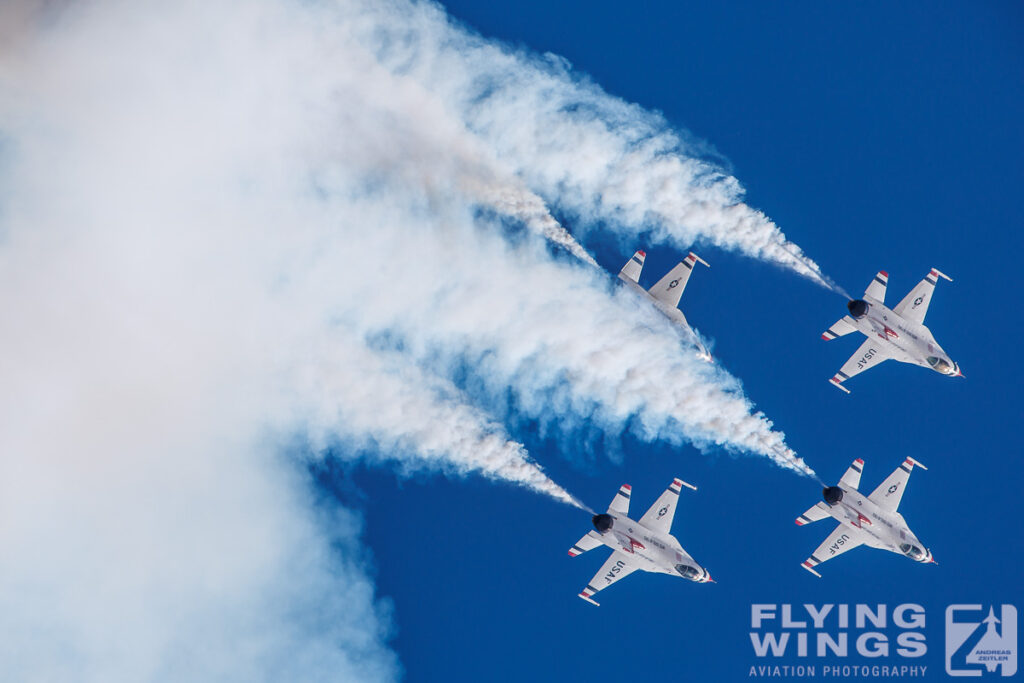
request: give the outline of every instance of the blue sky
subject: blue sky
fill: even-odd
[[[0,623],[3,672],[14,680],[396,680],[399,669],[409,681],[664,678],[741,681],[758,662],[748,637],[752,604],[923,604],[928,653],[915,663],[942,678],[946,605],[1010,603],[1020,595],[1018,388],[1022,55],[1019,5],[835,6],[570,3],[438,5],[401,0],[38,3],[18,0],[0,3],[0,414]],[[785,442],[830,482],[861,457],[867,489],[911,456],[931,467],[913,474],[901,511],[941,564],[926,567],[885,552],[860,550],[823,565],[820,580],[799,567],[831,529],[792,522],[821,496],[820,485],[770,462]],[[895,301],[935,266],[956,279],[940,283],[926,322],[967,376],[956,380],[893,362],[851,380],[847,396],[826,382],[858,346],[856,336],[825,343],[819,334],[845,312],[843,298],[813,283],[816,265],[855,295],[883,268]],[[676,476],[700,486],[683,494],[673,532],[719,583],[701,586],[664,576],[636,575],[602,593],[598,609],[576,598],[609,552],[569,558],[566,551],[591,525],[567,491],[601,510],[625,482],[640,514]],[[724,370],[701,364],[665,319],[617,285],[614,275],[636,247],[649,252],[642,284],[650,284],[692,247],[713,266],[698,269],[681,302]]]
[[[855,457],[865,459],[864,488],[873,487],[909,455],[931,468],[914,472],[900,511],[941,564],[924,567],[883,551],[858,550],[824,565],[820,581],[798,566],[832,529],[830,521],[798,529],[792,520],[820,497],[820,487],[757,458],[644,442],[614,434],[580,441],[577,452],[560,452],[525,422],[512,432],[559,483],[596,508],[606,506],[620,483],[632,483],[635,510],[643,511],[676,475],[699,485],[698,493],[684,491],[673,530],[685,548],[713,572],[717,585],[696,585],[662,576],[636,574],[602,594],[598,609],[575,597],[608,555],[603,549],[570,560],[565,550],[589,528],[588,515],[526,491],[474,477],[454,480],[428,474],[405,479],[381,469],[341,469],[320,475],[326,490],[362,510],[379,593],[393,602],[394,646],[410,681],[559,679],[576,680],[685,676],[700,680],[740,680],[755,662],[748,637],[751,603],[920,603],[928,609],[928,654],[912,663],[928,665],[929,678],[942,678],[942,615],[947,603],[1019,601],[1018,567],[1024,559],[1016,521],[1023,473],[1016,427],[1022,416],[1016,368],[1022,325],[1016,276],[1022,243],[1020,203],[1024,56],[1019,40],[1024,11],[1010,3],[859,6],[733,3],[696,8],[661,2],[636,9],[617,3],[448,3],[449,12],[486,36],[564,56],[610,93],[651,108],[716,148],[748,190],[747,201],[767,214],[851,294],[862,291],[877,269],[890,272],[890,298],[897,300],[934,266],[955,278],[940,283],[926,323],[967,376],[957,381],[892,361],[849,382],[849,397],[826,382],[859,344],[851,336],[825,344],[818,335],[845,312],[841,298],[776,267],[699,244],[695,249],[714,266],[693,276],[681,302],[688,319],[714,342],[714,354],[824,480],[835,481]],[[599,238],[586,244],[612,278],[629,253]],[[682,256],[663,245],[637,244],[648,249],[646,282]]]

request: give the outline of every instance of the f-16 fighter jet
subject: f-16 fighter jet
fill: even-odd
[[[866,290],[862,299],[852,300],[846,305],[850,312],[821,335],[827,341],[859,330],[868,338],[853,355],[829,381],[840,390],[850,393],[841,383],[853,376],[877,365],[890,358],[903,362],[927,367],[948,376],[962,377],[960,369],[936,342],[931,332],[923,323],[938,277],[953,281],[949,277],[933,268],[921,282],[891,310],[883,304],[887,287],[888,273],[880,270]]]
[[[591,596],[637,570],[662,573],[679,576],[698,583],[712,582],[709,572],[698,564],[669,532],[671,527],[681,486],[696,490],[696,487],[676,478],[669,487],[637,522],[628,517],[631,489],[630,485],[623,485],[604,514],[595,515],[592,519],[595,530],[591,530],[569,549],[568,554],[573,557],[603,545],[613,548],[612,554],[581,593],[579,597],[595,605],[599,605]]]
[[[692,252],[672,269],[648,290],[644,290],[638,283],[646,256],[644,251],[638,250],[622,268],[618,277],[636,292],[653,299],[655,306],[670,319],[680,325],[691,340],[697,346],[699,358],[712,363],[711,355],[688,323],[678,306],[679,301],[695,264],[699,262],[710,268],[709,264]]]
[[[827,487],[823,491],[824,502],[819,502],[796,519],[797,526],[832,517],[840,522],[834,531],[801,566],[817,576],[821,576],[813,567],[863,544],[901,554],[921,563],[935,563],[931,552],[917,539],[897,510],[914,464],[926,469],[921,463],[909,457],[866,498],[858,491],[863,465],[863,459],[856,459],[836,486]]]

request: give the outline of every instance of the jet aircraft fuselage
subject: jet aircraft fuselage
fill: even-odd
[[[875,338],[883,345],[889,347],[889,356],[899,359],[901,355],[916,364],[930,368],[944,375],[956,376],[960,374],[959,367],[937,343],[928,327],[923,324],[910,321],[894,312],[882,303],[875,300],[858,299],[850,301],[847,306],[856,328],[870,339]],[[865,351],[865,357],[857,361],[866,363],[872,359],[874,352],[870,348]]]
[[[866,536],[863,542],[869,546],[905,555],[918,562],[929,562],[933,559],[931,554],[910,529],[902,515],[895,511],[884,510],[857,490],[840,485],[826,488],[822,493],[830,515],[842,524]],[[840,536],[836,543],[841,544],[850,539]]]
[[[709,573],[687,554],[674,536],[650,529],[627,517],[609,513],[594,515],[592,521],[602,543],[610,548],[629,554],[631,560],[638,561],[640,570],[677,575],[698,582],[706,582],[710,580]]]

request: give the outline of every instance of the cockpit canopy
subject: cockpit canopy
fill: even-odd
[[[702,573],[694,567],[683,564],[677,564],[675,567],[676,571],[684,578],[692,580],[696,580]]]
[[[922,561],[925,557],[925,552],[920,548],[915,545],[907,543],[902,543],[900,546],[900,550],[910,558],[916,561]]]
[[[934,356],[928,356],[926,359],[929,365],[935,370],[944,374],[952,374],[954,371],[953,365],[944,359]]]

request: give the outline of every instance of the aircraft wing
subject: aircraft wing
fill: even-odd
[[[933,268],[927,276],[916,286],[904,298],[892,311],[909,321],[922,324],[926,314],[931,300],[938,277],[942,277],[952,282],[949,277]]]
[[[590,582],[579,595],[579,597],[595,605],[599,605],[592,596],[640,568],[625,553],[615,550],[598,571]]]
[[[642,525],[653,530],[666,533],[670,531],[677,505],[680,490],[682,485],[691,486],[677,478],[673,482],[638,521]]]
[[[873,367],[890,358],[886,349],[875,339],[869,337],[833,377],[828,381],[847,393],[851,392],[840,384],[853,376]]]
[[[652,287],[648,291],[655,299],[671,308],[676,308],[696,262],[707,264],[691,251],[688,256],[665,275]]]
[[[866,535],[840,523],[836,528],[807,560],[802,563],[803,567],[817,576],[821,576],[814,567],[841,554],[859,546],[866,542]]]
[[[892,512],[897,511],[899,505],[914,465],[918,465],[925,469],[923,465],[912,458],[908,457],[899,467],[876,488],[867,498],[883,509]]]
[[[628,515],[631,492],[631,485],[625,484],[620,487],[618,492],[608,508],[607,512],[617,514],[624,516]]]
[[[627,263],[621,269],[618,277],[623,280],[631,281],[637,283],[642,270],[646,255],[643,250],[637,250]]]

